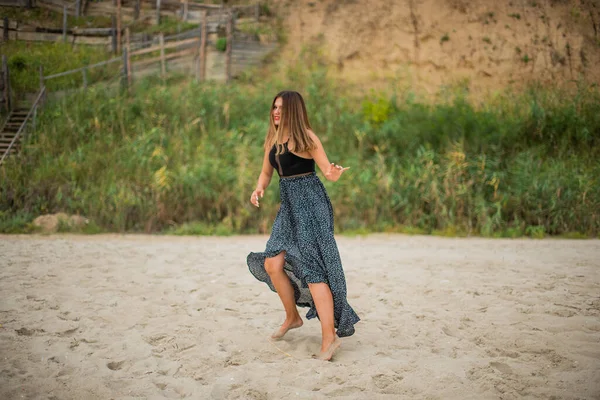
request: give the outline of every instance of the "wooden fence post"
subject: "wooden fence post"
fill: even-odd
[[[231,68],[232,60],[231,60],[233,36],[233,23],[234,15],[232,11],[229,16],[226,28],[226,59],[226,82],[229,83],[231,79]]]
[[[2,55],[2,65],[4,84],[4,95],[5,105],[7,112],[10,112],[12,108],[11,105],[10,81],[9,73],[8,60],[6,55]]]
[[[128,83],[128,58],[128,54],[127,49],[124,49],[123,52],[123,73],[122,86],[126,86]]]
[[[40,89],[40,90],[44,89],[45,85],[44,72],[43,67],[44,66],[40,65],[39,70]],[[46,97],[47,91],[48,90],[46,90],[40,101],[41,102],[40,104],[44,102]]]
[[[140,16],[140,0],[135,0],[134,9],[134,20],[138,20]]]
[[[224,4],[223,0],[221,0],[220,4],[219,15],[219,19],[218,26],[221,26],[222,24],[223,15],[224,11]]]
[[[9,22],[8,17],[4,17],[3,24],[4,24],[3,29],[3,41],[8,41],[9,39]]]
[[[121,45],[122,40],[121,33],[122,29],[121,12],[121,6],[122,2],[121,0],[117,0],[117,14],[116,18],[117,22],[117,53],[121,52],[122,43]]]
[[[117,51],[117,47],[116,28],[116,16],[112,15],[111,17],[112,23],[112,42],[111,40],[112,47],[112,51],[115,55]]]
[[[156,24],[159,25],[160,23],[160,14],[161,0],[156,0]]]
[[[187,21],[188,17],[188,0],[183,0],[183,15],[182,17],[184,22]]]
[[[88,84],[87,73],[87,67],[85,67],[82,69],[83,81],[83,86],[86,91],[87,89]]]
[[[130,30],[128,26],[125,31],[126,43],[126,47],[125,47],[127,54],[127,64],[128,72],[127,70],[128,81],[128,85],[131,91],[131,89],[133,78],[132,72],[131,57],[131,53],[130,34]]]
[[[39,71],[39,75],[40,91],[45,86],[43,70],[43,66],[41,65],[40,64]]]
[[[206,78],[206,53],[207,33],[208,29],[207,28],[207,12],[205,9],[202,13],[201,32],[199,53],[199,57],[198,72],[200,81],[204,81]]]
[[[161,75],[163,79],[164,80],[166,76],[166,61],[165,57],[164,40],[164,34],[160,32],[159,38],[160,48],[161,68]]]
[[[82,16],[81,15],[81,0],[76,0],[75,7],[75,15],[78,17]]]
[[[65,4],[63,7],[63,40],[66,44],[67,38],[67,7]]]

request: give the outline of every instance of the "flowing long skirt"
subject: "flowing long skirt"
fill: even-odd
[[[246,259],[250,271],[258,280],[266,283],[272,291],[276,291],[264,266],[265,258],[273,257],[282,252],[286,251],[284,269],[291,281],[294,290],[296,305],[309,308],[306,318],[310,319],[318,316],[317,311],[308,287],[308,283],[328,283],[333,296],[335,326],[339,337],[351,336],[355,331],[354,326],[360,319],[348,303],[345,278],[340,257],[334,235],[334,224],[333,211],[330,200],[320,179],[314,173],[300,177],[280,178],[280,188],[281,206],[275,219],[271,235],[267,243],[265,251],[260,253],[250,253]]]

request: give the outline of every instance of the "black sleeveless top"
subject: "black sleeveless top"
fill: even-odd
[[[274,169],[278,171],[279,176],[283,177],[315,172],[315,164],[314,160],[300,157],[289,151],[286,141],[284,144],[284,152],[281,154],[276,156],[276,144],[271,149],[269,155],[269,160]]]

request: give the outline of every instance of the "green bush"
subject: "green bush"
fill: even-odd
[[[70,44],[60,43],[35,43],[16,41],[10,41],[2,45],[8,57],[12,91],[17,93],[38,91],[40,86],[39,75],[40,66],[43,67],[43,72],[45,76],[67,71],[109,59],[112,55],[105,49],[95,46],[87,46],[81,45],[74,47]],[[74,74],[48,80],[44,83],[51,90],[61,90],[69,88],[77,88],[82,85],[83,77],[81,73]],[[96,69],[89,71],[88,82],[99,81],[108,77],[114,76],[119,67],[117,64]]]
[[[172,81],[158,86],[155,79],[141,80],[131,94],[94,88],[49,103],[40,116],[37,132],[27,142],[20,157],[11,157],[0,169],[0,210],[8,222],[0,223],[0,231],[6,232],[36,215],[59,211],[86,216],[104,231],[167,232],[178,234],[220,234],[268,232],[279,201],[275,176],[258,210],[247,199],[255,186],[262,162],[262,148],[272,96],[283,88],[294,88],[304,95],[313,127],[322,140],[330,160],[352,168],[337,183],[324,182],[334,204],[337,228],[347,232],[387,231],[511,237],[578,234],[593,236],[600,234],[600,94],[597,88],[582,86],[574,94],[534,87],[520,94],[505,93],[475,108],[460,91],[435,104],[416,101],[412,93],[374,93],[361,99],[331,80],[313,52],[302,65],[289,67],[285,77],[257,78],[251,74],[229,85]]]
[[[227,47],[227,40],[225,37],[221,37],[219,38],[218,38],[215,45],[217,50],[223,52],[225,52]]]

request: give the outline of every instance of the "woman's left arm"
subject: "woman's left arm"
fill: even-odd
[[[315,149],[308,151],[324,175],[327,180],[335,182],[341,177],[342,173],[349,169],[350,167],[345,168],[341,166],[334,163],[330,163],[324,149],[322,144],[317,135],[313,132],[309,130],[308,133],[310,137],[316,145]]]

